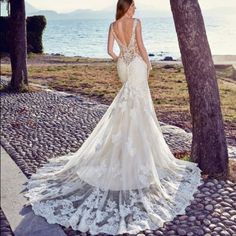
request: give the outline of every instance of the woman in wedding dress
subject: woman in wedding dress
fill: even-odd
[[[43,217],[50,223],[55,223],[81,231],[93,234],[106,233],[110,235],[116,235],[124,233],[135,234],[146,229],[154,230],[162,226],[164,222],[173,220],[176,215],[185,214],[185,208],[189,205],[198,186],[202,183],[201,172],[196,163],[177,159],[173,155],[164,139],[159,123],[156,116],[148,84],[148,78],[151,65],[142,39],[141,20],[133,18],[135,7],[133,0],[119,0],[117,4],[116,22],[111,23],[108,36],[108,53],[117,63],[117,69],[119,77],[122,83],[122,87],[97,125],[90,135],[76,152],[50,159],[48,163],[38,169],[36,173],[32,175],[27,184],[28,191],[25,195],[29,200],[35,214]],[[115,39],[121,51],[118,57],[113,51],[113,46]]]

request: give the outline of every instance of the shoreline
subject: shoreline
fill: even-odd
[[[103,63],[111,63],[113,62],[111,58],[107,57],[107,58],[92,57],[76,56],[67,56],[57,53],[53,53],[49,54],[47,53],[37,54],[31,53],[27,55],[27,60],[28,64],[49,64],[70,63]],[[232,65],[235,69],[236,71],[236,55],[212,55],[213,60],[215,65]],[[152,59],[152,56],[149,56],[150,61],[155,65],[162,64],[166,65],[171,64],[175,64],[182,65],[181,58],[175,59],[171,56],[168,56],[173,59],[168,60],[168,57],[166,57],[160,60],[156,59]],[[5,53],[1,54],[0,55],[1,63],[2,65],[6,64],[10,64],[10,61],[9,54],[3,54]]]

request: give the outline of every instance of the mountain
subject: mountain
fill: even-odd
[[[25,1],[25,5],[26,13],[27,15],[31,15],[35,12],[40,11],[34,7],[30,4],[26,2]],[[7,10],[7,5],[4,1],[3,3],[1,2],[0,2],[1,8],[1,16],[6,16],[8,15]]]
[[[107,9],[97,11],[88,9],[80,9],[67,13],[57,13],[56,11],[42,10],[34,11],[36,10],[30,11],[32,12],[27,11],[27,15],[45,15],[45,17],[49,20],[62,19],[105,19],[103,18],[110,19],[114,19],[115,15],[115,10],[110,7],[106,8]],[[146,7],[142,8],[138,8],[136,12],[135,17],[142,18],[163,17],[172,17],[172,15],[171,10],[167,10],[151,9],[147,7],[145,8]],[[216,17],[223,16],[221,17],[235,16],[235,9],[225,7],[225,8],[203,9],[202,10],[204,17]]]
[[[37,9],[33,6],[27,2],[25,2],[26,14],[31,14],[40,10]]]
[[[47,18],[45,19],[63,19],[63,17],[64,19],[63,14],[60,14],[55,11],[49,10],[39,10],[31,13],[27,13],[27,16],[39,15],[43,15]]]
[[[105,9],[96,11],[97,10],[85,9],[78,9],[68,13],[58,13],[52,10],[41,10],[36,8],[27,2],[25,2],[27,16],[38,15],[44,15],[48,20],[65,19],[102,19],[107,18],[114,19],[115,15],[115,8],[114,4],[109,6]],[[136,17],[140,18],[155,17],[172,17],[171,10],[164,10],[156,9],[142,3],[140,3],[136,11]],[[202,9],[204,17],[207,16],[217,17],[220,16],[234,16],[236,9],[234,8],[225,7],[223,8],[214,8],[206,10]],[[1,16],[7,15],[6,4],[1,2]]]
[[[114,19],[115,15],[114,11],[104,10],[96,11],[88,9],[81,9],[68,13],[58,13],[55,11],[47,11],[43,10],[39,11],[27,15],[44,15],[46,18],[50,20],[62,19],[106,19],[111,18],[109,19]],[[136,17],[162,17],[170,16],[170,12],[158,11],[151,10],[147,11],[137,12]]]
[[[74,19],[97,19],[108,18],[112,16],[111,12],[98,11],[88,10],[76,10],[72,12],[68,13],[57,13],[56,11],[48,10],[39,10],[41,11],[37,11],[30,14],[28,14],[28,16],[35,15],[43,15],[49,20],[55,20],[59,19],[63,20]]]
[[[115,15],[115,5],[113,4],[102,10],[80,9],[78,9],[68,13],[57,13],[56,11],[52,10],[41,10],[37,9],[28,3],[26,1],[26,11],[28,16],[35,15],[44,15],[48,20],[65,19],[102,19],[106,18],[114,19]],[[147,5],[141,3],[139,9],[143,9],[141,11],[137,10],[136,18],[137,17],[149,17],[166,16],[170,16],[171,12],[156,10]]]
[[[109,18],[113,16],[112,12],[107,10],[95,11],[96,10],[84,9],[80,9],[76,10],[66,14],[63,14],[64,16],[65,17],[73,19],[83,19],[90,18],[88,19],[105,18]]]

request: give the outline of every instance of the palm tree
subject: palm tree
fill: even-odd
[[[219,91],[217,82],[215,69],[207,37],[203,18],[198,0],[170,0],[171,8],[173,15],[177,35],[188,87],[190,100],[190,109],[192,118],[193,130],[193,136],[191,154],[191,159],[199,164],[204,173],[212,176],[225,178],[228,173],[228,157],[227,148],[220,102]]]

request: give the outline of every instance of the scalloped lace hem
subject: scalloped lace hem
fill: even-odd
[[[190,205],[198,188],[203,182],[201,178],[200,170],[195,163],[190,162],[186,162],[186,170],[181,179],[168,175],[161,179],[162,188],[168,194],[164,196],[160,193],[159,188],[155,183],[146,188],[116,191],[112,190],[103,190],[87,183],[78,177],[65,179],[64,182],[56,177],[58,172],[65,164],[68,160],[68,157],[62,157],[50,159],[43,167],[39,168],[35,174],[33,174],[27,185],[28,191],[24,196],[28,198],[33,210],[35,214],[44,217],[50,225],[55,223],[67,227],[71,226],[73,230],[78,230],[82,232],[88,232],[93,235],[104,233],[111,235],[116,235],[125,233],[132,234],[136,234],[146,229],[155,230],[162,226],[167,221],[172,221],[177,215],[185,214],[185,208]],[[70,176],[67,171],[67,176]]]

